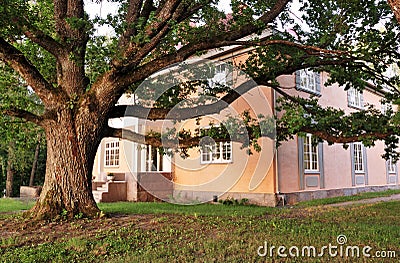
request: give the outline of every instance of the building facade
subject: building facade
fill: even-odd
[[[99,147],[93,171],[93,190],[96,201],[148,201],[156,199],[179,203],[204,202],[219,199],[248,199],[250,203],[272,206],[279,204],[292,203],[311,199],[355,194],[366,191],[375,191],[393,188],[399,188],[398,165],[381,157],[384,152],[384,142],[377,142],[374,147],[368,148],[359,142],[351,143],[347,149],[338,144],[314,143],[314,138],[311,133],[282,143],[276,150],[274,139],[264,138],[257,140],[262,150],[249,155],[239,142],[226,140],[209,142],[189,150],[189,156],[184,158],[177,154],[172,155],[159,153],[156,148],[115,138],[105,138]],[[381,103],[382,95],[366,89],[362,92],[351,89],[347,91],[335,84],[331,86],[324,85],[329,76],[325,73],[316,73],[309,70],[302,70],[293,74],[279,77],[278,82],[285,87],[297,87],[286,91],[291,95],[304,97],[315,96],[319,97],[319,104],[341,109],[348,113],[362,109],[366,104],[373,105],[379,109],[385,110],[387,106]],[[279,95],[269,87],[259,86],[251,90],[229,105],[225,116],[247,110],[254,115],[261,113],[271,116],[276,114],[274,108]],[[218,126],[224,118],[219,115],[206,116],[200,120],[192,119],[180,123],[178,128],[193,129],[207,129],[211,123]],[[111,121],[110,125],[128,128],[139,133],[145,133],[150,125],[134,117]],[[218,53],[217,60],[235,64],[246,58],[246,52],[231,49]],[[222,67],[218,67],[219,80],[223,79]],[[111,181],[105,177],[112,172],[116,178]],[[157,122],[152,122],[150,131],[158,128]],[[129,104],[129,98],[123,97],[120,102]],[[215,59],[215,55],[211,54],[208,58]]]

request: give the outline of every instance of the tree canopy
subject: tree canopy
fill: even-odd
[[[361,140],[372,145],[375,140],[385,140],[390,147],[387,152],[393,154],[399,132],[399,113],[391,111],[384,116],[371,108],[352,115],[328,108],[322,108],[313,100],[305,100],[287,95],[276,80],[279,76],[307,68],[320,72],[329,72],[328,84],[336,82],[346,89],[353,87],[360,90],[368,87],[383,93],[389,102],[399,105],[399,24],[395,17],[397,1],[358,0],[342,1],[301,1],[295,6],[290,0],[246,0],[229,2],[232,12],[228,14],[217,7],[218,1],[208,0],[121,0],[109,1],[119,6],[117,13],[91,19],[84,7],[90,1],[76,0],[40,0],[36,1],[4,0],[0,7],[0,59],[3,64],[2,70],[12,70],[19,75],[21,85],[31,87],[44,109],[36,112],[12,99],[0,106],[4,114],[24,119],[44,128],[47,142],[47,155],[46,178],[42,195],[32,212],[39,217],[54,217],[64,209],[72,215],[79,213],[92,216],[99,212],[91,194],[91,171],[96,151],[101,139],[107,136],[121,136],[121,130],[108,127],[108,118],[124,115],[125,107],[115,105],[123,93],[135,91],[145,79],[162,69],[211,50],[233,45],[245,48],[252,47],[249,58],[239,66],[259,84],[270,86],[283,95],[281,109],[288,113],[278,122],[278,137],[285,140],[295,133],[310,132],[331,143]],[[178,103],[188,90],[182,86],[165,95],[170,98],[160,102],[152,110],[138,104],[131,115],[141,117],[143,110],[150,111],[153,120],[164,118],[171,107],[170,102]],[[218,100],[230,103],[242,95],[241,93],[216,93],[212,95]],[[107,25],[113,29],[113,34],[103,35],[94,26]],[[395,74],[388,74],[388,66],[398,65]],[[298,121],[305,111],[312,116],[304,121]],[[186,111],[202,113],[191,107]],[[311,123],[310,119],[317,120],[317,125]]]

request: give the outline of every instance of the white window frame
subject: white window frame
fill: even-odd
[[[396,163],[393,163],[393,159],[394,158],[390,157],[389,158],[387,161],[387,170],[389,174],[396,174]]]
[[[314,137],[310,134],[306,134],[306,135],[304,139],[303,152],[303,160],[304,170],[306,173],[309,172],[319,172],[319,160],[318,143],[313,145],[313,143]]]
[[[386,115],[390,108],[391,111],[393,108],[391,103],[381,103],[381,113],[385,115]]]
[[[120,155],[120,141],[118,140],[111,140],[105,142],[105,147],[104,162],[104,166],[107,167],[119,167]]]
[[[216,86],[217,84],[220,85],[228,85],[232,78],[232,72],[230,72],[230,65],[224,62],[221,63],[216,65],[213,65],[214,69],[213,68],[213,73],[214,73],[212,78],[208,79],[209,87],[212,88]]]
[[[148,172],[160,172],[164,171],[165,164],[164,163],[164,158],[163,154],[161,154],[157,148],[152,146],[153,145],[146,145],[145,148],[145,171]],[[155,150],[156,152],[156,160],[154,160],[153,155],[153,151]],[[154,164],[155,161],[155,166]]]
[[[303,69],[299,70],[299,75],[300,83],[298,83],[300,89],[314,93],[320,93],[319,89],[318,91],[318,86],[317,79],[316,79],[318,75],[314,72],[308,69]]]
[[[363,142],[354,142],[353,145],[353,169],[355,173],[365,173],[365,164],[366,166],[364,155],[364,145],[361,143]]]
[[[214,142],[216,143],[202,145],[200,148],[201,164],[218,163],[231,163],[232,161],[232,157],[233,153],[232,148],[232,142],[230,141],[223,141],[219,142]],[[205,152],[204,149],[208,149]]]
[[[347,90],[348,98],[348,105],[349,107],[353,107],[358,109],[362,109],[364,108],[363,101],[363,93],[358,90],[355,89],[355,88],[351,88]]]

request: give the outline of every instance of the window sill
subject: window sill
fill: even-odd
[[[322,96],[321,92],[315,91],[313,90],[300,87],[297,87],[297,90],[300,91],[308,93],[312,95],[320,97],[321,96]]]
[[[231,161],[215,161],[205,162],[201,162],[199,163],[203,165],[204,164],[229,164],[234,162],[230,160]]]
[[[364,107],[360,106],[359,106],[348,104],[348,107],[353,109],[360,110],[364,110]]]
[[[306,170],[305,169],[304,174],[320,174],[320,171],[318,170]]]

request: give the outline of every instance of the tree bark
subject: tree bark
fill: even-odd
[[[400,0],[389,0],[387,1],[391,8],[395,16],[397,21],[398,21],[399,24],[400,22]]]
[[[34,160],[32,166],[32,168],[30,176],[29,186],[32,187],[34,183],[34,179],[37,166],[39,155],[40,150],[41,136],[39,132],[38,136],[38,140],[35,151]]]
[[[95,130],[89,130],[84,127],[76,124],[80,117],[74,117],[72,111],[65,109],[59,113],[58,121],[52,121],[44,124],[44,128],[46,133],[47,149],[46,175],[44,185],[40,196],[36,204],[30,211],[32,217],[39,220],[57,218],[61,213],[65,213],[70,219],[76,215],[87,217],[94,217],[98,216],[100,211],[95,202],[92,193],[92,171],[94,159],[98,145],[100,141],[98,134]]]
[[[13,193],[14,174],[14,171],[12,166],[13,164],[13,155],[12,157],[13,149],[13,142],[10,142],[9,144],[9,148],[7,162],[6,175],[7,173],[6,182],[6,197],[12,197]]]

